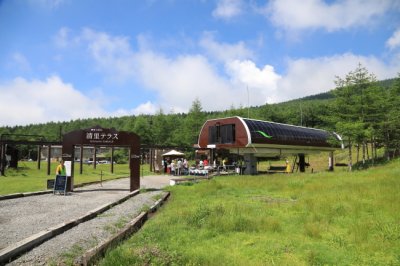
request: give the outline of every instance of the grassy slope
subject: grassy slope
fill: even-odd
[[[189,186],[170,187],[172,195],[167,205],[135,235],[123,244],[110,252],[102,262],[102,265],[166,264],[187,265],[322,265],[400,265],[400,257],[400,161],[398,160],[387,165],[353,173],[341,172],[330,173],[256,176],[236,176],[218,177],[213,180]]]

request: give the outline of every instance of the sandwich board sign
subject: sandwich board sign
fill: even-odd
[[[57,192],[61,194],[62,192],[65,196],[66,195],[67,183],[67,176],[59,175],[57,175],[54,183],[54,187],[53,194],[55,194]]]

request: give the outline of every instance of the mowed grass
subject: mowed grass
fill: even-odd
[[[132,237],[106,255],[99,265],[400,265],[400,161],[397,160],[386,165],[359,172],[322,172],[315,174],[281,174],[258,176],[225,176],[187,186],[182,185],[169,188],[172,194],[167,204]]]
[[[10,168],[6,170],[6,176],[0,176],[0,195],[16,193],[39,191],[47,189],[47,179],[55,179],[55,173],[58,163],[51,163],[50,175],[47,175],[47,162],[41,162],[41,169],[37,169],[37,162],[20,161],[18,165],[18,169],[14,169]],[[130,173],[128,164],[114,164],[114,173],[111,173],[110,164],[98,164],[94,170],[93,165],[83,165],[83,173],[79,175],[79,163],[75,163],[75,168],[74,185],[96,181],[113,179],[120,177],[128,177]],[[141,167],[141,175],[149,175],[149,165],[145,165]]]

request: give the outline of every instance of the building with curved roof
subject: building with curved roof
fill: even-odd
[[[212,119],[205,122],[200,132],[198,142],[198,148],[203,149],[224,149],[228,150],[232,153],[243,155],[247,163],[255,164],[257,157],[266,157],[288,155],[298,155],[300,159],[300,165],[305,154],[313,153],[322,151],[331,152],[341,148],[341,137],[335,133],[319,129],[303,127],[266,121],[237,117],[227,117],[229,118]],[[257,173],[252,168],[256,167],[247,167],[246,173],[251,174]]]

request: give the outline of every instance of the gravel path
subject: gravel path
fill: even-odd
[[[71,219],[75,219],[100,206],[117,200],[129,194],[129,179],[121,179],[102,183],[102,187],[97,184],[77,189],[67,196],[48,194],[0,201],[0,249],[26,238],[45,229]],[[81,224],[46,242],[14,261],[9,265],[44,265],[50,262],[59,262],[60,258],[67,261],[69,256],[76,257],[88,249],[114,234],[118,227],[131,220],[145,208],[151,206],[161,197],[162,191],[154,191],[139,194],[101,214],[97,217]],[[141,178],[141,187],[159,189],[169,184],[169,176],[153,176]]]

